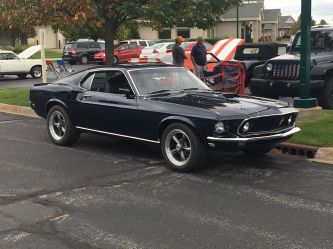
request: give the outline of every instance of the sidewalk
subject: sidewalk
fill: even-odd
[[[11,105],[0,103],[0,112],[2,112],[19,115],[27,116],[35,118],[40,118],[35,113],[30,107],[25,107],[21,106]],[[320,148],[318,149],[314,159],[307,159],[307,160],[321,163],[332,164],[333,166],[333,147],[328,147],[330,148]],[[302,146],[301,144],[300,147]]]

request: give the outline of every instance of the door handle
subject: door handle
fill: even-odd
[[[84,100],[88,98],[91,98],[93,96],[91,95],[86,94],[81,97],[84,99]]]

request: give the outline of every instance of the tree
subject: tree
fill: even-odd
[[[323,19],[319,21],[321,22],[318,24],[323,25],[327,25],[329,23],[325,22],[327,21]]]
[[[299,31],[301,28],[301,16],[300,14],[296,22],[292,27],[289,33],[291,35],[295,35],[297,31]],[[311,17],[311,26],[315,26],[316,25],[316,21]]]
[[[87,22],[91,22],[104,29],[104,38],[106,42],[106,59],[109,64],[113,64],[114,41],[120,28],[134,21],[144,23],[156,29],[161,29],[167,27],[171,28],[177,25],[192,27],[196,27],[204,29],[211,28],[216,22],[220,20],[222,14],[243,1],[241,0],[82,0],[78,1],[74,0],[39,0],[41,3],[40,20],[53,24],[63,23],[75,26],[82,26]]]
[[[31,1],[23,0],[0,0],[0,31],[4,32],[11,42],[11,46],[15,47],[18,40],[23,37],[35,37],[36,33],[35,29],[37,14],[31,6]]]

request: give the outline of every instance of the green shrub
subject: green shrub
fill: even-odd
[[[24,51],[25,50],[31,46],[28,45],[19,45],[15,47],[13,51],[16,53],[20,53]]]

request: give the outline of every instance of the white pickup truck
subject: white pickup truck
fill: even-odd
[[[18,55],[11,51],[0,50],[0,76],[9,75],[16,75],[20,78],[25,78],[29,74],[34,78],[40,78],[42,75],[42,66],[41,68],[42,63],[40,59],[27,59],[31,56],[40,50],[40,46],[33,46],[24,51]]]

